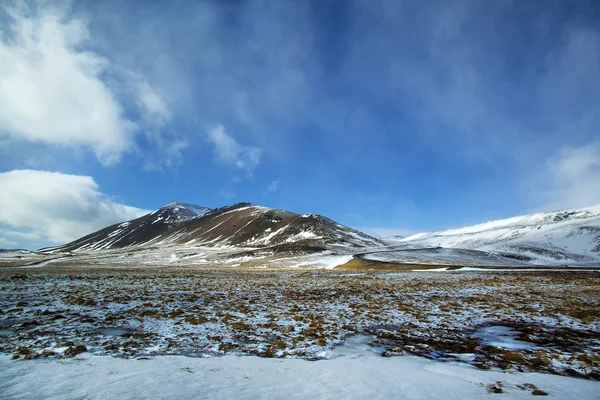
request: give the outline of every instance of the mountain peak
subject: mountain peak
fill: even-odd
[[[168,212],[172,212],[176,214],[178,220],[184,220],[201,216],[212,210],[211,208],[196,205],[187,203],[173,201],[153,212],[153,214],[167,211]]]

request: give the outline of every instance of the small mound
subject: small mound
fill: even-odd
[[[440,269],[439,265],[409,264],[395,263],[383,262],[353,258],[353,259],[344,264],[334,267],[338,270],[361,271],[371,270],[380,271],[402,271],[421,270]]]

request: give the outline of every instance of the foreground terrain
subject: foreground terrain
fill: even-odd
[[[212,358],[198,358],[170,356],[134,360],[83,354],[68,360],[38,360],[31,362],[16,362],[0,356],[0,394],[5,399],[113,399],[117,398],[138,399],[196,399],[200,398],[221,399],[254,399],[258,398],[281,399],[392,399],[479,399],[487,397],[506,399],[530,399],[534,395],[547,395],[547,398],[591,400],[598,399],[599,382],[539,373],[522,373],[508,374],[500,371],[480,370],[468,365],[451,362],[442,363],[418,357],[380,357],[358,341],[335,349],[331,360],[315,362],[298,359],[283,359],[227,356]]]
[[[67,358],[83,352],[127,358],[140,358],[163,355],[213,356],[218,355],[256,355],[269,358],[302,358],[312,360],[332,358],[332,350],[348,337],[371,335],[370,345],[382,356],[419,355],[432,359],[465,362],[482,369],[497,368],[516,371],[539,371],[600,381],[600,274],[596,272],[497,272],[476,271],[444,272],[349,272],[332,270],[186,269],[182,267],[142,269],[45,269],[0,269],[0,351],[14,359]]]

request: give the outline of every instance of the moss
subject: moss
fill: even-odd
[[[156,317],[159,313],[159,311],[154,309],[146,309],[139,313],[139,316],[144,317]]]
[[[247,331],[252,329],[252,327],[246,323],[242,321],[237,321],[231,324],[231,326],[235,329]]]
[[[206,317],[199,315],[187,315],[183,318],[185,322],[193,325],[197,325],[202,324],[208,322],[208,320]]]

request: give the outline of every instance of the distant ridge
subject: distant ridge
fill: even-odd
[[[545,263],[569,262],[586,263],[600,262],[600,205],[585,208],[525,215],[493,221],[466,227],[435,232],[421,233],[402,239],[402,243],[421,246],[435,246],[486,251],[521,260]]]

